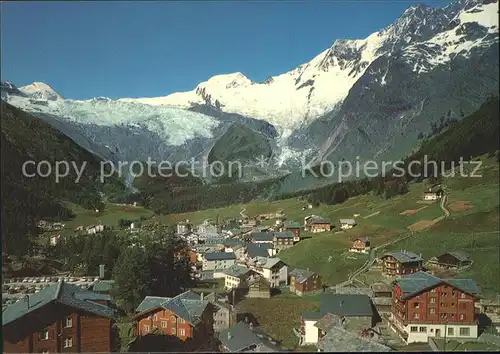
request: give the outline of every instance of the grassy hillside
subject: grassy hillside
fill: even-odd
[[[2,231],[4,252],[25,255],[29,248],[29,241],[36,233],[36,222],[40,219],[67,219],[72,216],[71,210],[64,205],[63,201],[68,201],[87,209],[103,209],[102,194],[109,195],[123,193],[125,187],[118,179],[110,178],[104,183],[100,183],[100,159],[79,146],[66,136],[38,118],[32,116],[2,101],[1,106],[1,147],[2,209]],[[85,166],[80,179],[77,183],[77,171],[70,165],[67,177],[61,177],[57,183],[54,173],[45,178],[37,174],[33,177],[24,176],[22,168],[25,162],[30,160],[36,162],[47,161],[54,170],[56,161],[65,161],[76,166],[80,169]],[[26,171],[30,174],[37,170],[31,164]],[[47,166],[43,166],[42,172],[47,172]]]

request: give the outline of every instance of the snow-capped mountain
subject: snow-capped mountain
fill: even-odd
[[[209,155],[217,141],[232,140],[224,136],[232,124],[238,123],[251,129],[237,129],[250,134],[262,134],[270,142],[274,163],[297,168],[297,160],[302,157],[324,159],[350,159],[360,155],[362,159],[402,157],[416,145],[417,135],[429,131],[430,123],[450,114],[459,118],[477,108],[489,94],[498,92],[498,4],[496,0],[457,0],[442,9],[422,5],[410,7],[391,25],[359,40],[336,40],[331,47],[292,71],[268,78],[264,83],[254,83],[241,73],[217,75],[198,85],[191,91],[174,93],[165,97],[79,100],[66,99],[46,84],[38,82],[18,88],[9,83],[2,84],[2,98],[20,108],[65,127],[65,134],[84,136],[95,145],[105,148],[122,159],[136,159],[157,158],[182,159]]]

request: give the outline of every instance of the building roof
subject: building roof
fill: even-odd
[[[301,284],[303,283],[312,276],[317,273],[311,271],[302,269],[296,268],[289,273],[290,276],[295,278],[295,282]]]
[[[235,254],[232,252],[215,252],[211,253],[208,253],[204,254],[204,258],[208,261],[227,260],[235,260],[236,258]]]
[[[173,312],[177,316],[194,325],[200,322],[200,318],[208,305],[209,301],[201,300],[201,296],[189,290],[172,298],[149,297],[150,301],[145,304],[146,299],[140,304],[136,310],[137,314],[136,317],[141,316],[150,311],[161,307],[166,310]],[[166,299],[161,303],[161,299]]]
[[[371,285],[371,289],[375,292],[392,292],[392,286],[384,282],[379,282]]]
[[[302,314],[302,318],[310,320],[318,320],[322,318],[327,314],[330,313],[338,316],[349,317],[373,316],[373,311],[370,298],[369,296],[360,294],[322,294],[320,300],[320,310],[315,312],[306,312]]]
[[[332,328],[328,332],[318,343],[318,348],[325,352],[386,352],[391,351],[391,348],[377,342],[363,338],[354,333],[337,326]]]
[[[331,223],[331,220],[329,218],[325,218],[320,216],[314,216],[316,215],[312,216],[309,222],[309,223],[314,224],[320,224]]]
[[[233,246],[237,245],[244,244],[244,241],[238,238],[226,238],[225,240],[224,238],[223,244],[226,246]]]
[[[230,352],[236,352],[241,351],[253,345],[258,346],[263,346],[262,351],[281,351],[276,345],[272,343],[263,336],[258,334],[243,322],[238,322],[237,324],[228,329],[220,331],[218,339]]]
[[[339,326],[341,326],[343,322],[341,317],[331,313],[328,313],[322,317],[319,321],[314,324],[314,326],[320,329],[325,332],[327,332],[334,327]]]
[[[250,234],[250,237],[256,241],[262,241],[260,242],[268,241],[272,242],[274,237],[274,233],[272,232],[254,232]]]
[[[259,262],[261,264],[262,268],[266,269],[270,269],[277,265],[278,263],[283,262],[278,258],[274,257],[270,258],[268,257],[264,257],[266,258],[260,258],[256,261]]]
[[[226,239],[222,237],[217,237],[219,238],[208,238],[205,240],[205,244],[214,245],[218,244],[223,245],[226,243]]]
[[[475,281],[471,279],[449,279],[445,280],[424,272],[419,272],[406,276],[404,276],[395,281],[400,287],[404,294],[403,298],[410,298],[425,290],[434,288],[440,284],[447,284],[469,294],[476,295],[480,293],[480,290]]]
[[[234,265],[224,271],[224,274],[234,277],[240,277],[245,275],[252,271],[250,269],[242,266]]]
[[[403,263],[407,263],[421,261],[424,259],[420,256],[422,255],[417,255],[416,253],[408,251],[397,251],[393,252],[389,252],[383,255],[381,258],[383,258],[387,256],[391,256],[395,258],[398,262]]]
[[[283,226],[286,228],[294,229],[301,228],[302,224],[301,226],[300,222],[292,221],[286,221]]]
[[[82,289],[78,286],[62,282],[49,285],[37,293],[26,295],[26,297],[15,303],[7,306],[2,313],[2,324],[4,326],[20,318],[25,315],[53,302],[61,304],[102,317],[113,319],[117,319],[117,314],[115,310],[109,306],[93,302],[99,300],[111,301],[110,295],[105,295]],[[30,299],[26,302],[24,299]]]
[[[339,222],[341,224],[355,225],[356,223],[357,222],[353,219],[340,219]]]
[[[347,295],[350,294],[365,295],[371,298],[372,297],[374,296],[373,290],[370,288],[363,288],[349,287],[345,286],[347,287],[335,287],[335,293],[338,294],[343,294]]]
[[[291,232],[275,232],[274,235],[276,238],[281,239],[288,239],[293,238],[296,236]]]
[[[142,313],[162,306],[160,305],[172,298],[166,297],[146,296],[136,309],[136,313]]]
[[[450,255],[455,258],[459,261],[461,262],[470,261],[470,257],[464,252],[460,251],[450,251],[452,252],[447,252],[437,257],[440,257],[446,255]]]
[[[92,287],[92,291],[99,292],[107,292],[111,290],[114,283],[114,281],[112,280],[103,280],[96,282]]]
[[[355,239],[354,238],[353,242],[357,241],[361,241],[365,243],[368,243],[369,242],[369,238],[367,237],[359,237]]]
[[[269,255],[268,250],[274,248],[273,244],[269,243],[265,243],[261,244],[248,244],[246,248],[247,253],[250,258],[261,257],[268,257]]]

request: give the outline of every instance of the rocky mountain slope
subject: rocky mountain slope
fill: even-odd
[[[223,134],[233,134],[232,124],[240,124],[269,139],[273,150],[271,163],[277,168],[298,169],[306,161],[353,159],[359,156],[361,160],[402,158],[417,145],[419,135],[430,130],[430,125],[444,116],[460,118],[476,109],[490,93],[498,92],[498,3],[493,0],[455,0],[443,9],[422,5],[410,7],[392,24],[361,40],[336,40],[330,48],[290,72],[271,77],[263,83],[254,83],[241,73],[214,76],[188,92],[175,93],[165,97],[108,99],[98,98],[82,101],[66,99],[47,85],[39,82],[18,88],[10,84],[2,85],[2,97],[10,103],[43,118],[57,121],[67,127],[63,131],[77,141],[85,137],[89,142],[80,142],[98,154],[126,160],[147,158],[177,160],[205,156],[218,141],[231,140]],[[244,158],[249,151],[240,150]]]

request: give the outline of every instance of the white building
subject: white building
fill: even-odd
[[[345,230],[353,228],[355,225],[356,227],[356,221],[353,219],[340,219],[339,221],[341,229]]]
[[[231,267],[235,264],[236,257],[234,253],[224,252],[215,252],[211,253],[205,253],[203,256],[202,271],[221,271]]]
[[[256,273],[249,268],[241,266],[235,265],[224,271],[225,277],[225,289],[230,290],[235,288],[239,288],[245,281],[247,279],[253,274]]]
[[[271,287],[274,288],[288,285],[288,268],[286,264],[278,258],[264,258],[258,257],[255,261],[249,264],[251,269],[257,273],[261,275],[269,282]]]

